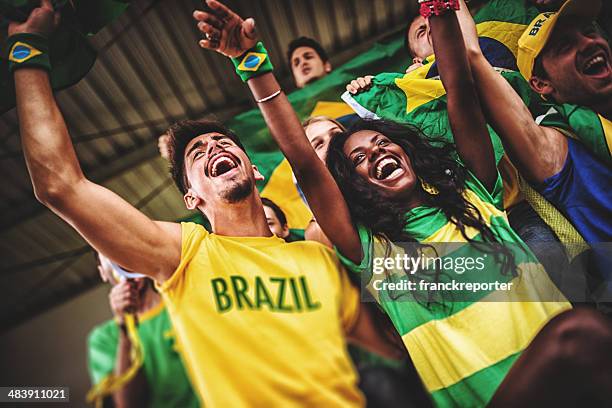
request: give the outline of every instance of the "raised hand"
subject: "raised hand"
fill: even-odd
[[[25,22],[10,22],[8,29],[8,36],[19,33],[37,33],[47,36],[51,34],[59,24],[60,18],[60,13],[54,11],[51,0],[41,0],[40,7],[34,8]]]
[[[228,57],[238,57],[251,48],[257,43],[257,36],[255,28],[255,21],[251,18],[244,20],[230,9],[221,3],[215,0],[204,0],[209,9],[208,11],[202,11],[198,10],[194,11],[193,16],[198,22],[197,25],[199,30],[203,33],[205,38],[199,41],[199,45],[203,48],[214,50]]]

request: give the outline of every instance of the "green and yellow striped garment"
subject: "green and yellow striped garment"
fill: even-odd
[[[491,194],[470,172],[464,194],[467,200],[478,209],[490,228],[513,254],[517,266],[515,271],[505,272],[492,254],[469,245],[459,230],[438,208],[422,206],[407,212],[405,231],[417,241],[423,243],[466,243],[462,245],[436,246],[437,255],[444,259],[464,257],[482,257],[485,268],[479,271],[473,270],[460,274],[450,269],[442,269],[440,276],[434,279],[430,273],[417,273],[409,278],[405,270],[388,269],[382,274],[374,274],[372,266],[376,257],[393,257],[402,250],[395,246],[389,254],[389,246],[374,237],[372,231],[359,227],[364,257],[358,266],[340,254],[342,261],[352,271],[361,274],[363,285],[389,316],[402,337],[423,382],[438,407],[465,407],[486,406],[514,362],[543,326],[554,316],[571,307],[551,281],[535,257],[510,227],[502,203],[502,185],[500,176]],[[497,282],[512,283],[512,291],[455,292],[427,299],[425,291],[390,291],[374,287],[376,280],[398,283],[409,279],[416,282],[420,280],[442,282]],[[468,227],[465,232],[474,241],[483,242],[478,230]]]

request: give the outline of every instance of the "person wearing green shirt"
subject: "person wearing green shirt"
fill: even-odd
[[[99,268],[102,278],[113,285],[109,297],[111,309],[115,318],[94,327],[88,338],[88,367],[92,383],[97,384],[105,377],[112,373],[119,375],[125,372],[130,366],[130,351],[131,345],[124,322],[124,313],[136,311],[138,323],[138,333],[143,349],[143,364],[134,378],[111,396],[114,404],[119,407],[142,406],[163,408],[168,407],[191,408],[200,405],[189,381],[179,353],[179,346],[174,335],[170,319],[160,296],[149,278],[140,278],[120,280],[113,273],[112,265],[106,257],[99,255]]]

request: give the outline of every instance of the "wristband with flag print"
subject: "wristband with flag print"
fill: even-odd
[[[247,51],[241,56],[236,58],[232,58],[232,61],[236,69],[236,73],[239,75],[243,82],[246,82],[252,78],[274,70],[266,49],[261,41],[252,48]]]
[[[11,73],[16,69],[23,67],[38,67],[50,71],[51,65],[49,55],[49,45],[48,38],[39,34],[31,33],[19,33],[11,36],[7,39],[8,59],[8,66]]]

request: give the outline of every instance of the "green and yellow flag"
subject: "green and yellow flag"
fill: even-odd
[[[423,66],[409,73],[385,73],[377,75],[370,90],[356,95],[344,94],[343,98],[361,117],[386,119],[419,127],[427,135],[449,142],[453,141],[447,110],[446,92],[440,80],[435,55],[425,61]],[[513,86],[527,104],[536,108],[541,101],[517,71],[516,56],[518,49],[518,40],[531,20],[539,13],[535,7],[528,7],[523,0],[492,0],[476,13],[474,17],[477,27],[481,49],[489,61]],[[489,127],[495,153],[505,184],[505,203],[507,208],[521,201],[517,172],[504,156],[504,151],[501,141],[493,129]]]

